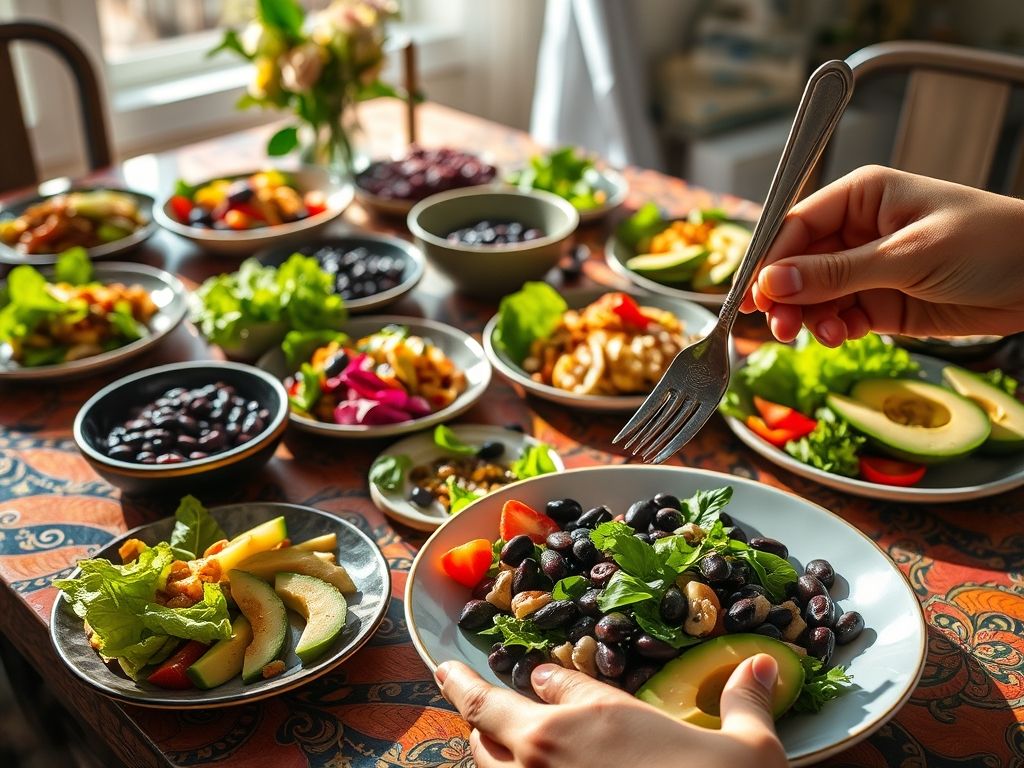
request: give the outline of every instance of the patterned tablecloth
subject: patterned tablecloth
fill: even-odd
[[[48,582],[128,528],[172,513],[177,498],[129,501],[95,475],[77,453],[69,432],[76,410],[107,376],[67,383],[0,387],[0,628],[64,698],[72,712],[91,725],[129,765],[312,766],[446,766],[471,766],[467,726],[443,699],[409,641],[401,607],[406,575],[424,535],[391,523],[370,502],[365,478],[370,463],[385,443],[338,443],[289,434],[266,470],[229,495],[203,497],[208,504],[257,499],[306,503],[344,518],[377,540],[392,569],[393,592],[387,616],[371,642],[342,667],[294,692],[260,702],[224,709],[178,713],[119,706],[88,690],[63,670],[50,646],[46,626],[55,591]],[[716,416],[674,462],[731,473],[790,490],[832,510],[874,538],[907,575],[924,608],[928,623],[928,659],[921,683],[904,709],[869,739],[828,763],[846,766],[1024,766],[1024,492],[969,503],[938,505],[883,504],[837,493],[776,468],[745,449]],[[624,462],[609,442],[622,418],[574,412],[520,396],[497,376],[481,403],[463,418],[465,422],[517,424],[558,448],[570,467]],[[126,161],[115,174],[134,187],[164,195],[178,175],[193,179],[257,164],[268,129],[258,129],[170,152]],[[447,144],[489,152],[499,163],[521,161],[533,148],[524,134],[433,105],[420,109],[421,134],[426,144]],[[434,272],[393,313],[433,317],[478,334],[495,306],[459,297]],[[757,210],[747,202],[714,196],[658,173],[630,170],[630,208],[652,198],[674,214],[715,202],[747,216]],[[166,233],[159,233],[135,258],[167,267],[194,281],[233,264],[203,255]],[[383,101],[368,105],[363,112],[374,155],[401,147],[401,105]],[[132,369],[189,358],[217,357],[187,325]],[[599,226],[578,236],[595,251],[580,285],[617,283],[600,258],[604,233]],[[346,215],[346,224],[393,231],[394,225],[373,221],[355,206]],[[748,319],[737,328],[742,345],[763,337],[762,322]],[[1022,368],[1011,347],[997,363]]]

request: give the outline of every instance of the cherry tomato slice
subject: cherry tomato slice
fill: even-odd
[[[189,224],[189,216],[194,206],[190,199],[182,195],[175,195],[170,198],[169,204],[176,219],[181,223]]]
[[[623,293],[616,293],[611,296],[610,307],[613,312],[620,317],[625,324],[643,329],[649,325],[650,319],[642,313],[636,301],[628,295]]]
[[[476,539],[451,549],[442,556],[441,565],[446,574],[460,584],[469,588],[475,587],[486,574],[492,563],[493,558],[491,542],[485,539]]]
[[[770,428],[760,416],[751,415],[746,418],[746,426],[766,441],[775,446],[781,448],[791,440],[797,439],[803,435],[793,430],[780,428],[774,429]]]
[[[502,509],[499,525],[499,535],[504,541],[508,541],[518,535],[525,534],[529,536],[533,542],[539,544],[544,542],[548,535],[561,529],[559,524],[546,515],[535,510],[524,503],[514,499],[506,502]]]
[[[860,473],[864,480],[880,484],[903,487],[912,486],[919,482],[926,472],[926,466],[907,462],[872,456],[859,456]]]
[[[754,404],[767,426],[771,429],[787,429],[798,433],[798,437],[810,433],[817,425],[817,420],[807,416],[792,408],[754,396]]]
[[[187,689],[195,687],[186,673],[188,668],[206,652],[208,645],[197,641],[189,641],[179,650],[147,677],[147,681],[162,688],[173,689]]]

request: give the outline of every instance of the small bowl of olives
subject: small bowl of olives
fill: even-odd
[[[409,213],[408,226],[430,263],[444,274],[464,293],[483,298],[498,297],[519,289],[526,281],[540,279],[560,261],[566,241],[579,225],[579,214],[569,202],[553,194],[537,190],[495,189],[479,187],[436,194],[418,203]]]
[[[169,492],[180,494],[186,481],[189,489],[210,484],[222,485],[247,477],[271,458],[287,426],[288,403],[286,391],[277,379],[256,367],[215,360],[174,364],[143,370],[115,381],[95,393],[79,410],[72,429],[76,445],[93,469],[106,480],[132,496]]]

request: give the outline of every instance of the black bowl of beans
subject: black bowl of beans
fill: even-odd
[[[186,481],[189,489],[214,483],[221,484],[250,474],[270,459],[287,426],[288,397],[280,381],[259,369],[238,363],[203,361],[167,365],[142,371],[113,382],[96,393],[79,409],[73,428],[74,440],[88,463],[105,479],[128,494],[181,493]]]
[[[288,246],[268,250],[257,257],[260,262],[269,266],[279,266],[295,253],[316,258],[322,268],[334,277],[334,291],[341,295],[349,312],[353,314],[378,310],[398,300],[412,290],[423,276],[425,263],[422,253],[412,243],[393,237],[361,233],[325,236],[305,243],[298,247]]]

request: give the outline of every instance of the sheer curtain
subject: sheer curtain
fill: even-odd
[[[631,164],[651,168],[662,168],[661,152],[649,115],[646,63],[633,14],[638,10],[634,3],[620,0],[548,0],[540,48],[531,119],[531,133],[540,143],[552,147],[565,144],[579,145],[599,154],[615,166]]]

